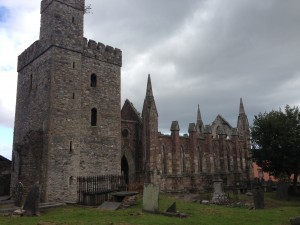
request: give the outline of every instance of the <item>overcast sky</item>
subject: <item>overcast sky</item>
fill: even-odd
[[[205,124],[210,124],[219,113],[233,126],[236,127],[240,97],[242,97],[250,124],[256,114],[288,105],[300,107],[300,0],[150,0],[86,0],[86,4],[91,6],[91,13],[85,15],[85,37],[122,49],[123,55],[122,80],[122,105],[126,98],[133,102],[137,110],[141,112],[146,90],[147,74],[151,74],[153,90],[159,115],[159,129],[164,132],[168,132],[172,121],[178,119],[182,133],[187,132],[188,123],[195,122],[198,103]],[[40,13],[40,0],[0,0],[0,155],[11,158],[17,76],[16,68],[18,55],[39,37]]]

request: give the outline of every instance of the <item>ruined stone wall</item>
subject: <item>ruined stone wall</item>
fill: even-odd
[[[221,134],[218,138],[214,139],[210,133],[203,135],[195,135],[192,133],[188,136],[181,136],[173,132],[173,137],[166,135],[159,135],[158,155],[157,159],[160,178],[160,186],[163,191],[182,191],[195,190],[202,191],[209,190],[212,178],[216,173],[220,175],[224,181],[224,185],[232,186],[237,182],[246,181],[248,172],[245,164],[241,170],[241,160],[246,163],[245,152],[239,155],[237,151],[241,152],[240,142],[238,138],[233,137],[229,139],[225,139]],[[177,151],[180,150],[180,154],[177,154],[173,151]],[[163,148],[165,152],[163,156]]]

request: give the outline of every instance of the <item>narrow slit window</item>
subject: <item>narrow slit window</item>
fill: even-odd
[[[76,64],[77,63],[73,62],[73,70],[75,68]]]
[[[75,93],[72,94],[72,99],[75,99]]]
[[[30,90],[34,89],[33,88],[33,76],[34,75],[30,74]]]
[[[76,22],[75,21],[75,18],[73,16],[72,18],[72,23]]]
[[[70,153],[73,153],[73,143],[74,142],[70,141],[69,150]]]
[[[94,107],[91,111],[91,126],[96,126],[97,124],[97,109],[95,108]]]
[[[91,75],[91,81],[90,79],[91,83],[90,82],[91,87],[96,87],[97,85],[97,76],[94,74]]]

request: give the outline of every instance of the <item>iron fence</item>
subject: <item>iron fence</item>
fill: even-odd
[[[77,183],[78,203],[80,204],[93,206],[102,204],[103,202],[108,200],[111,196],[110,197],[110,193],[118,191],[125,191],[126,189],[125,180],[124,182],[124,177],[119,175],[103,175],[101,176],[100,176],[77,177]]]

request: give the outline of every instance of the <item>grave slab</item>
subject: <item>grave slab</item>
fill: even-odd
[[[119,209],[122,203],[123,202],[108,202],[106,201],[102,203],[98,208],[98,209],[107,210],[115,211],[115,210]]]

